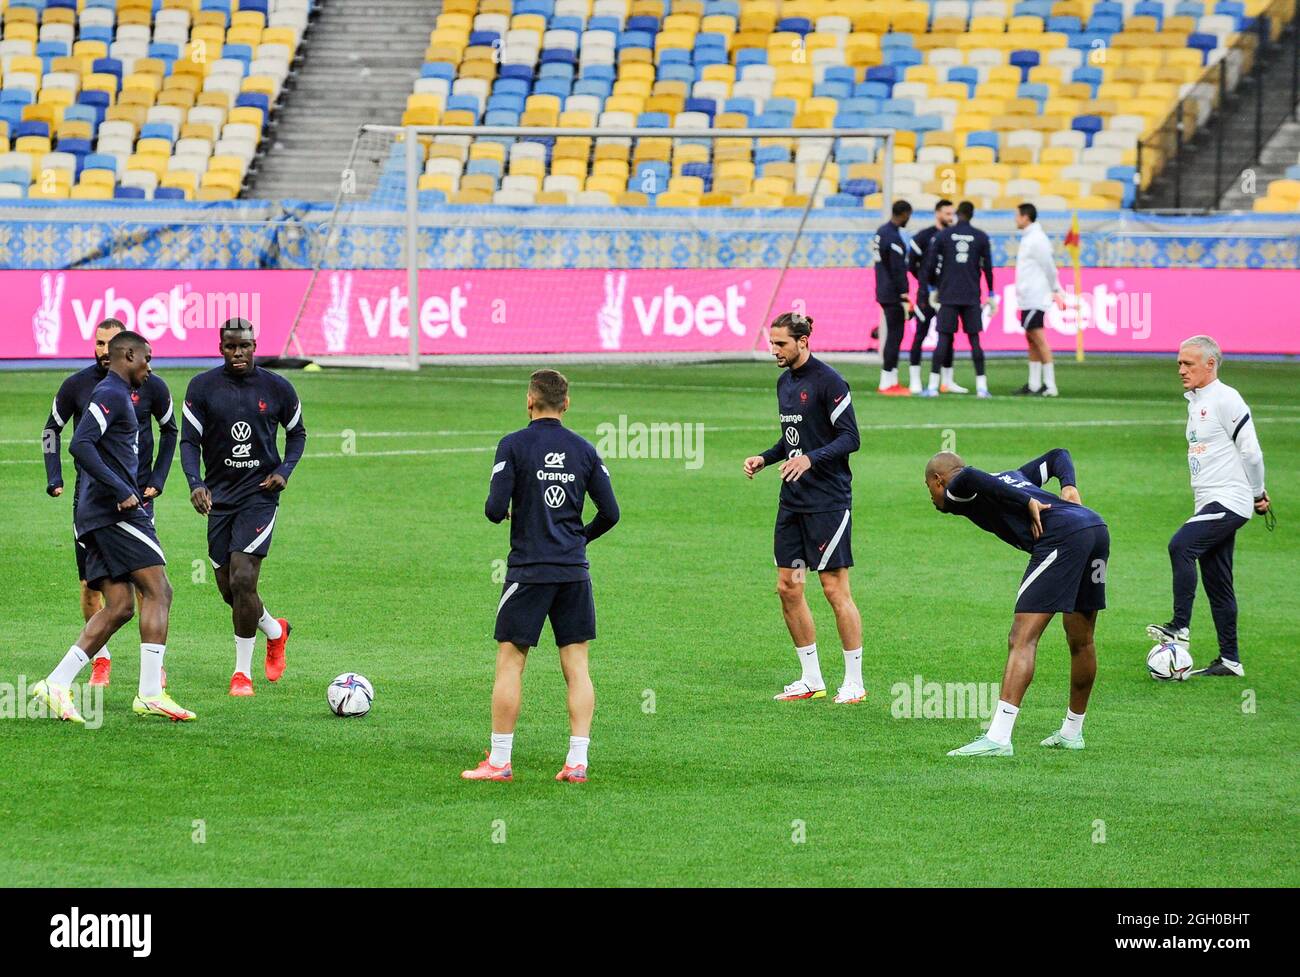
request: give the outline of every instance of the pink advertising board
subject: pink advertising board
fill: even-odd
[[[503,270],[423,271],[420,277],[420,346],[424,354],[631,353],[733,353],[751,350],[779,272],[771,269],[686,269],[682,270]],[[215,327],[234,314],[250,319],[259,328],[259,354],[279,354],[310,276],[306,271],[0,271],[8,307],[2,356],[10,358],[86,357],[96,322],[111,314],[151,338],[156,357],[215,355]],[[1083,300],[1048,313],[1047,336],[1057,349],[1073,349],[1078,321],[1084,322],[1087,350],[1115,352],[1168,352],[1189,334],[1213,334],[1229,353],[1300,353],[1300,270],[1259,270],[1090,268],[1083,271]],[[305,355],[404,353],[408,345],[405,275],[400,269],[322,272],[298,333]],[[773,307],[776,312],[795,308],[815,317],[814,348],[835,351],[864,350],[879,313],[870,269],[795,269],[788,272]],[[983,341],[988,350],[1024,350],[1015,304],[1012,269],[997,269],[995,279],[1001,307],[988,319]]]
[[[198,271],[176,270],[144,271],[28,271],[0,270],[0,285],[5,303],[2,358],[85,358],[93,355],[94,329],[99,321],[112,316],[150,340],[155,358],[219,356],[216,328],[228,318],[239,316],[253,322],[258,331],[259,354],[280,354],[309,276],[301,271]]]

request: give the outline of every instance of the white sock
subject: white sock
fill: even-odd
[[[1041,363],[1043,372],[1043,382],[1048,390],[1055,390],[1056,386],[1054,372],[1054,363]]]
[[[566,765],[571,767],[578,766],[588,766],[588,749],[590,741],[590,737],[571,736],[568,754],[566,760]]]
[[[1085,714],[1076,714],[1067,708],[1066,716],[1061,728],[1060,733],[1063,737],[1074,739],[1081,735]]]
[[[235,635],[236,659],[235,671],[251,678],[251,664],[256,640],[256,636],[242,637]]]
[[[1011,736],[1019,708],[999,699],[999,701],[988,732],[987,737],[994,742],[1003,745],[1010,744]]]
[[[111,656],[108,645],[106,643],[94,657],[92,660],[111,660]]]
[[[986,375],[977,375],[976,380],[977,392],[982,393],[987,393],[988,391]]]
[[[140,697],[156,696],[162,694],[162,685],[161,678],[166,645],[150,643],[141,643],[141,664],[139,682],[139,693]]]
[[[282,635],[283,629],[278,620],[264,606],[262,614],[257,624],[258,629],[262,631],[268,639],[273,640],[279,639]]]
[[[1043,370],[1044,364],[1039,361],[1030,360],[1028,366],[1029,375],[1028,384],[1030,390],[1037,391],[1042,387],[1043,379]]]
[[[864,688],[861,669],[862,661],[862,647],[851,650],[845,649],[843,653],[845,662],[845,674],[844,685],[859,688]]]
[[[78,646],[74,645],[69,650],[60,663],[50,674],[47,679],[48,683],[67,687],[73,684],[82,668],[88,663],[89,657]]]
[[[489,761],[493,766],[502,767],[510,765],[514,733],[507,734],[492,732],[490,739],[491,749],[489,757]]]
[[[817,651],[817,647],[814,643],[808,646],[796,647],[796,651],[799,658],[802,670],[801,679],[812,688],[824,688]]]
[[[938,391],[940,384],[940,374],[931,372],[929,376],[928,386],[929,390]]]
[[[951,385],[953,382],[953,367],[941,367],[941,381],[943,385]]]
[[[909,366],[910,387],[918,391],[921,387],[921,367],[917,365],[915,366]]]
[[[882,368],[880,375],[880,381],[879,379],[878,389],[882,390],[886,389],[890,386],[889,379],[889,371],[887,371]]]

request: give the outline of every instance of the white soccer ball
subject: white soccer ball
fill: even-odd
[[[1190,674],[1193,664],[1192,658],[1186,648],[1165,641],[1152,647],[1147,657],[1147,667],[1153,679],[1160,681],[1185,681]]]
[[[341,717],[362,717],[369,712],[374,698],[374,688],[364,676],[350,672],[339,675],[327,688],[327,700],[333,713]]]

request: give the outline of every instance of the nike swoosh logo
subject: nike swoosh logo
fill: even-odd
[[[842,394],[840,397],[837,397],[833,399],[833,403],[837,403],[844,398]]]

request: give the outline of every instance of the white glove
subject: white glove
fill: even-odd
[[[934,309],[938,310],[941,306],[939,299],[939,294],[937,289],[930,289],[928,295],[929,304]]]

